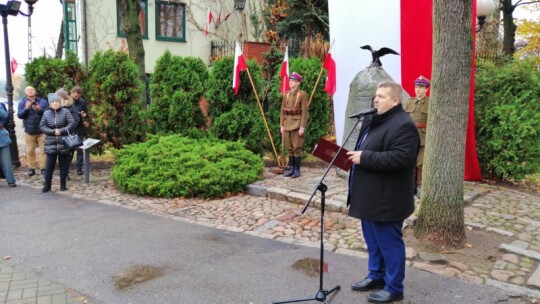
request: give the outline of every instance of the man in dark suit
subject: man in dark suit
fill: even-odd
[[[413,182],[415,165],[420,145],[420,139],[415,124],[402,107],[400,98],[403,88],[395,82],[386,81],[379,83],[374,103],[379,112],[363,123],[355,150],[347,153],[354,164],[349,179],[349,193],[347,202],[350,216],[360,219],[369,257],[368,264],[369,272],[364,280],[352,285],[352,289],[357,291],[381,290],[368,295],[368,301],[375,303],[389,303],[403,299],[405,268],[405,246],[402,234],[403,221],[414,212],[414,191]]]

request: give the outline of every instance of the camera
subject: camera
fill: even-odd
[[[31,105],[35,106],[33,105],[37,105],[39,104],[35,101],[34,100],[31,104]]]

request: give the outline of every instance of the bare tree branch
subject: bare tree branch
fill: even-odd
[[[514,6],[515,7],[522,5],[532,4],[536,3],[540,3],[540,0],[539,1],[535,1],[523,2],[521,3],[522,0],[518,1]]]

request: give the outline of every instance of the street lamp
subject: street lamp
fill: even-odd
[[[485,23],[486,17],[490,14],[491,14],[494,9],[494,4],[492,0],[477,0],[477,6],[476,13],[478,21],[478,28],[476,31],[477,33],[481,31]]]
[[[243,11],[245,7],[245,4],[246,0],[235,0],[234,3],[234,9],[239,11]]]
[[[27,17],[31,16],[33,12],[33,5],[39,0],[25,0],[28,6],[28,13],[26,14],[19,10],[21,3],[20,1],[11,0],[4,4],[0,4],[0,14],[2,18],[4,37],[5,65],[6,63],[6,90],[8,105],[8,124],[7,129],[12,142],[10,148],[12,163],[15,167],[20,167],[20,163],[17,142],[15,131],[13,96],[13,92],[14,88],[12,83],[12,79],[10,63],[9,40],[8,36],[7,19],[8,16],[16,16],[20,14]]]

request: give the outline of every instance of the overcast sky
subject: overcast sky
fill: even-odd
[[[44,51],[50,56],[54,55],[57,40],[62,20],[62,7],[59,0],[40,0],[36,3],[32,20],[32,58],[40,57]],[[8,22],[10,53],[11,57],[16,59],[19,64],[19,69],[15,72],[19,74],[23,73],[24,67],[28,60],[28,18],[18,14],[18,16],[8,16]],[[0,40],[0,79],[5,79],[5,58],[3,38],[3,28]],[[520,6],[513,15],[518,18],[536,19],[540,19],[540,13],[531,14]],[[21,0],[21,10],[26,13],[27,11],[27,5]],[[0,4],[5,4],[7,0],[0,0]]]
[[[34,12],[31,18],[32,28],[32,57],[35,58],[43,55],[44,49],[48,55],[54,55],[56,45],[62,20],[62,6],[59,0],[39,0],[34,6]],[[28,60],[28,18],[20,15],[8,17],[8,29],[10,52],[10,56],[16,59],[19,64],[19,68],[15,72],[19,74],[23,72],[24,66]],[[3,29],[2,27],[0,38],[0,79],[5,79],[5,59]],[[28,13],[28,5],[22,0],[21,9],[24,13]],[[5,4],[7,0],[0,0],[0,3]]]

